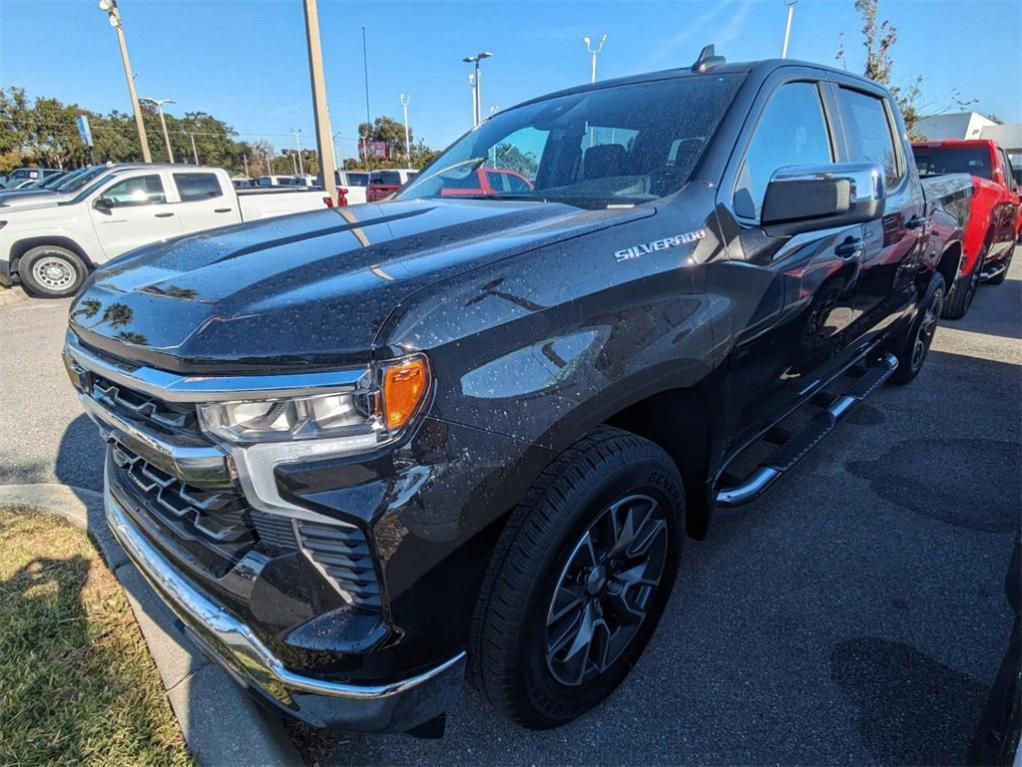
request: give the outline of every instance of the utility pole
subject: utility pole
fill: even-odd
[[[195,141],[195,134],[189,133],[190,138],[193,151],[193,156],[195,165],[200,165]]]
[[[785,0],[785,5],[787,10],[785,31],[784,36],[781,58],[787,58],[791,30],[792,24],[794,7],[798,0]]]
[[[107,13],[110,25],[115,29],[118,40],[136,124],[143,160],[146,164],[152,162],[142,115],[136,91],[120,14],[116,0],[99,0],[99,9]]]
[[[408,115],[408,108],[411,96],[403,93],[400,96],[400,102],[403,108],[404,127],[405,137],[405,148],[406,162],[410,163],[410,135]]]
[[[366,28],[363,25],[361,29],[362,33],[364,76],[365,99],[366,105],[366,120],[367,128],[364,136],[360,136],[363,143],[363,161],[369,169],[368,135],[372,128],[372,124],[370,108],[367,57]]]
[[[297,155],[297,160],[296,175],[304,175],[304,168],[301,153],[301,145],[300,141],[301,129],[291,129],[296,141]]]
[[[588,35],[583,37],[583,41],[586,47],[587,52],[591,55],[591,82],[596,83],[597,61],[597,56],[602,50],[607,38],[606,33],[601,36],[597,49],[593,49],[591,43],[591,39]]]
[[[309,57],[310,75],[312,87],[317,147],[324,190],[328,199],[335,202],[337,198],[335,170],[336,166],[329,119],[318,14],[317,0],[305,0],[304,4]]]
[[[169,103],[177,103],[172,99],[167,98],[159,99],[142,97],[138,100],[154,104],[158,108],[168,156],[168,162],[174,164],[174,158],[168,131],[166,124],[164,112],[164,104]]]
[[[477,54],[468,56],[463,58],[463,62],[467,63],[474,64],[474,126],[477,127],[482,121],[481,74],[480,64],[482,60],[491,57],[493,53],[484,51]]]

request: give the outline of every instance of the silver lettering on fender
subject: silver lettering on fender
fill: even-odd
[[[699,229],[694,231],[668,237],[651,242],[636,245],[614,252],[614,258],[619,262],[639,258],[647,254],[665,250],[705,238],[706,234],[706,229]]]

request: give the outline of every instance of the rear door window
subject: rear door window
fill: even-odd
[[[888,113],[881,98],[848,88],[840,87],[838,93],[851,161],[875,163],[882,168],[888,189],[897,186],[904,174],[894,141],[894,134]]]
[[[174,173],[173,178],[179,194],[181,202],[187,202],[210,199],[222,196],[223,193],[216,175],[211,173]]]

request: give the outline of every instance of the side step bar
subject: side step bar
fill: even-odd
[[[1003,261],[992,267],[988,270],[983,269],[980,273],[980,281],[986,281],[996,277],[1005,271],[1006,267]]]
[[[731,508],[749,503],[761,495],[778,479],[793,468],[836,427],[840,420],[890,378],[898,366],[898,361],[892,354],[886,353],[859,378],[848,392],[838,397],[824,410],[813,418],[805,428],[790,437],[743,481],[736,485],[720,489],[715,496],[716,506]]]

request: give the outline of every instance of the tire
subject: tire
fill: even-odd
[[[944,305],[942,317],[946,319],[960,319],[965,316],[973,300],[980,281],[980,274],[984,265],[987,249],[984,247],[971,275],[959,277],[956,281],[954,287]]]
[[[1019,245],[1013,245],[1003,263],[1004,269],[997,276],[993,277],[986,281],[986,284],[991,285],[999,285],[1003,283],[1007,277],[1015,249]]]
[[[899,364],[891,379],[893,384],[904,385],[914,380],[922,368],[934,336],[944,303],[945,283],[942,275],[935,273],[920,304],[917,314],[896,354]]]
[[[469,648],[471,679],[501,713],[530,729],[545,729],[567,723],[603,701],[627,675],[655,630],[673,588],[684,539],[684,489],[676,466],[663,449],[648,440],[614,428],[601,427],[568,449],[546,468],[510,516],[488,568],[474,616]],[[628,519],[639,531],[627,541]],[[586,645],[583,630],[587,619],[591,628]]]
[[[54,298],[70,296],[76,293],[86,278],[88,270],[83,260],[70,249],[54,245],[41,245],[31,249],[22,256],[18,265],[18,275],[23,286],[32,296]]]

